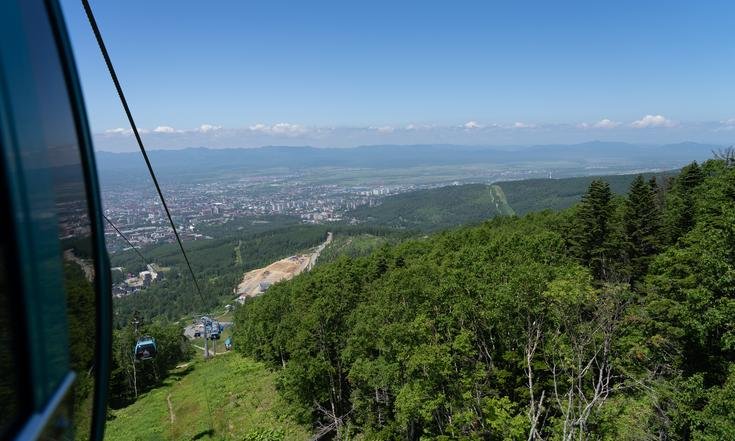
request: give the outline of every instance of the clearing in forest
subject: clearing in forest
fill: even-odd
[[[163,385],[146,393],[130,406],[110,411],[110,418],[107,422],[105,440],[127,440],[260,439],[302,440],[309,439],[309,429],[294,421],[275,388],[275,375],[262,364],[231,352],[206,361],[198,357],[188,364],[173,372]]]
[[[315,248],[309,253],[305,254],[294,255],[275,262],[265,267],[253,270],[246,273],[234,292],[238,295],[238,301],[242,302],[249,297],[254,297],[266,291],[273,284],[285,280],[289,280],[303,271],[311,269],[315,263],[323,249],[332,241],[332,233],[328,232],[326,241]]]

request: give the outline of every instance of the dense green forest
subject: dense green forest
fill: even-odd
[[[270,264],[274,261],[309,249],[324,241],[328,231],[334,232],[335,236],[342,238],[364,235],[369,235],[387,241],[396,241],[411,236],[412,232],[404,232],[385,227],[366,225],[292,225],[256,232],[251,229],[241,232],[235,225],[232,229],[222,230],[223,238],[210,240],[186,241],[185,246],[198,281],[203,292],[204,301],[198,295],[177,244],[158,245],[141,250],[145,262],[133,251],[112,255],[112,267],[120,266],[127,272],[136,273],[145,269],[146,263],[154,263],[169,270],[161,272],[162,280],[139,292],[114,301],[115,326],[119,328],[125,326],[135,312],[140,313],[143,320],[149,321],[159,319],[168,321],[177,320],[194,312],[205,312],[231,302],[235,296],[233,291],[246,271]],[[122,277],[121,271],[113,271],[113,276]]]
[[[332,231],[346,247],[340,251],[361,255],[372,249],[376,243],[396,242],[405,237],[404,233],[381,227],[336,225],[330,227],[313,225],[293,225],[283,228],[269,229],[265,231],[240,233],[238,229],[228,229],[229,236],[223,239],[207,240],[186,243],[191,262],[204,296],[204,303],[198,295],[176,244],[168,244],[142,249],[145,259],[169,270],[160,273],[163,279],[136,293],[114,301],[113,361],[110,392],[110,406],[115,409],[130,405],[142,394],[162,385],[176,365],[191,358],[192,352],[187,339],[182,335],[183,319],[194,313],[205,313],[232,301],[234,297],[233,290],[245,272],[317,245],[325,240],[327,231]],[[133,363],[133,350],[137,338],[143,335],[155,336],[159,353],[153,362]],[[128,271],[136,272],[145,268],[145,263],[134,251],[113,256],[113,265],[122,266]],[[74,327],[81,333],[88,332],[89,324]],[[132,324],[135,319],[141,322],[137,330]],[[82,345],[79,350],[92,351],[90,347]],[[85,304],[74,301],[77,309]],[[75,265],[76,273],[82,273]],[[87,341],[80,338],[72,341]]]
[[[495,182],[503,191],[509,204],[517,215],[522,215],[547,209],[556,210],[566,209],[579,202],[593,180],[602,180],[608,183],[614,194],[625,194],[632,181],[638,175],[632,174],[622,175],[592,176],[552,179],[535,179],[499,182]],[[655,174],[649,173],[642,175],[646,180],[654,176],[662,183],[677,173],[669,171]]]
[[[632,178],[624,196],[616,196],[609,183],[593,179],[579,204],[565,211],[496,218],[478,226],[461,228],[382,247],[367,257],[343,257],[269,289],[267,294],[248,301],[236,311],[235,348],[277,370],[278,391],[292,404],[294,415],[320,435],[333,438],[396,439],[630,439],[729,440],[735,431],[735,167],[731,160],[710,160],[701,166],[693,162],[672,179]]]
[[[422,190],[386,197],[378,206],[370,207],[362,206],[348,213],[347,217],[369,224],[402,229],[425,231],[434,231],[454,226],[479,222],[498,215],[512,215],[513,211],[506,201],[502,190],[497,185],[469,184],[458,186],[449,186],[432,189]]]
[[[160,318],[168,320],[177,320],[190,313],[208,311],[234,298],[233,290],[246,271],[269,264],[273,261],[319,244],[326,237],[327,227],[302,225],[250,234],[235,235],[222,239],[194,241],[185,243],[192,266],[204,295],[204,301],[197,293],[177,244],[168,244],[141,250],[148,261],[171,269],[163,274],[162,280],[135,294],[115,300],[115,317],[117,327],[124,326],[135,311],[139,311],[145,320]],[[145,268],[145,264],[136,253],[129,252],[113,257],[113,265],[124,267],[126,271],[137,272]]]
[[[613,193],[624,194],[637,175],[624,175],[592,176],[555,179],[535,179],[498,182],[492,185],[478,184],[469,184],[414,191],[385,198],[380,205],[370,207],[366,206],[360,207],[348,213],[347,217],[366,224],[417,231],[436,231],[457,226],[478,223],[492,217],[507,215],[523,215],[548,209],[557,211],[569,208],[580,201],[592,181],[602,180],[608,183]],[[670,172],[643,174],[645,180],[655,176],[663,185],[676,173]]]

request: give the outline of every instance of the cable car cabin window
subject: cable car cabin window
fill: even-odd
[[[69,341],[46,349],[52,352],[48,364],[59,362],[61,367],[48,366],[46,371],[63,370],[68,366],[77,374],[74,389],[74,424],[79,435],[89,434],[94,395],[95,355],[97,339],[94,249],[85,176],[69,93],[55,40],[43,2],[36,1],[20,2],[27,50],[28,79],[22,93],[27,105],[26,119],[16,124],[16,132],[21,152],[31,216],[55,219],[53,223],[39,218],[38,223],[48,226],[44,232],[56,240],[44,242],[48,249],[33,251],[43,255],[45,267],[43,277],[55,278],[39,301],[49,300],[38,305],[42,310],[37,317],[46,341],[57,342]],[[53,335],[67,336],[69,340],[60,338]]]
[[[25,379],[20,376],[24,373],[18,365],[23,363],[21,341],[24,336],[18,334],[18,327],[13,325],[17,313],[12,296],[16,291],[12,285],[12,270],[9,264],[12,258],[8,244],[12,243],[6,223],[6,216],[0,216],[0,232],[2,239],[0,243],[0,372],[3,372],[0,376],[0,437],[4,438],[24,410],[25,399],[20,389]],[[0,202],[6,202],[0,194]]]
[[[12,328],[12,321],[10,315],[9,300],[9,293],[6,274],[4,252],[0,252],[0,369],[4,374],[0,376],[0,435],[6,432],[10,426],[18,416],[18,406],[19,392],[16,388],[17,382],[17,372],[15,368],[14,357],[15,356],[12,350],[13,341]]]

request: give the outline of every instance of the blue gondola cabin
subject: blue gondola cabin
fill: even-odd
[[[139,339],[136,344],[134,353],[136,361],[148,360],[154,358],[157,354],[157,347],[155,339],[151,337],[146,336]]]

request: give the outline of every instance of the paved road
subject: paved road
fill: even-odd
[[[328,232],[327,235],[326,241],[319,245],[310,256],[310,260],[307,266],[306,270],[309,271],[313,268],[317,261],[320,255],[324,248],[332,242],[333,236],[332,232]]]
[[[194,339],[194,329],[196,325],[194,324],[190,324],[185,327],[184,331],[184,335],[188,338],[190,339]],[[220,322],[220,323],[225,329],[230,327],[234,324],[231,322]]]

